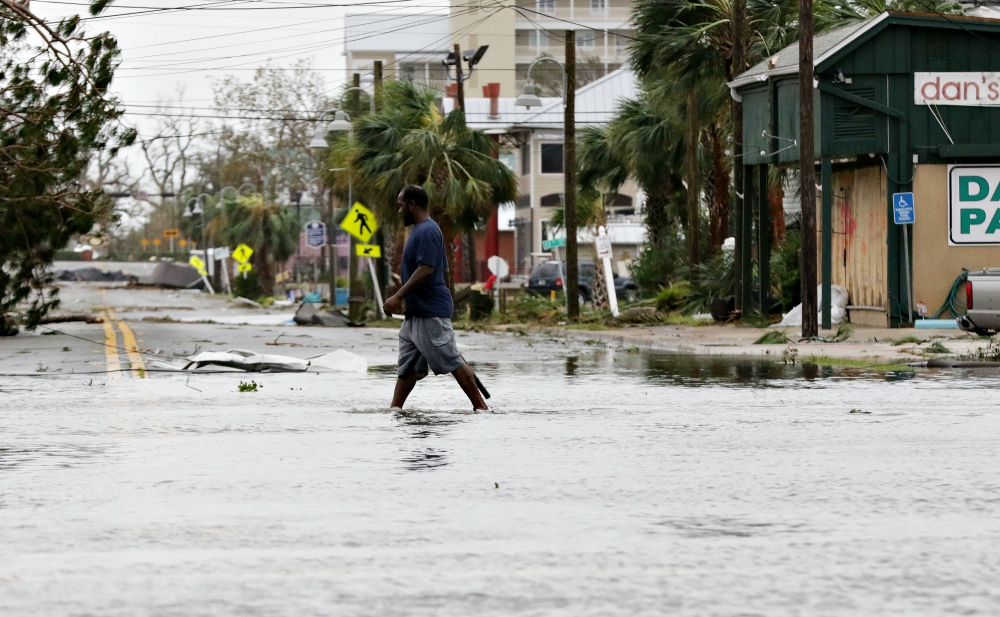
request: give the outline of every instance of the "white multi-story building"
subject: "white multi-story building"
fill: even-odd
[[[345,17],[344,45],[345,66],[348,80],[353,72],[370,76],[376,60],[383,61],[383,77],[390,78],[396,76],[403,77],[443,89],[447,85],[445,69],[441,62],[448,50],[452,38],[449,22],[449,15],[444,13],[414,14],[377,14],[350,14]]]

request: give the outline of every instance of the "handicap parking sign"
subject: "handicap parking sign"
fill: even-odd
[[[895,224],[910,224],[914,223],[914,197],[911,191],[906,193],[895,193],[892,197],[894,220]]]

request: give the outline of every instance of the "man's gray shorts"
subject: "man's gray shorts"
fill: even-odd
[[[437,317],[415,317],[407,316],[399,332],[399,351],[397,377],[403,377],[409,374],[416,373],[418,379],[424,378],[428,373],[428,366],[437,375],[454,372],[465,363],[457,348],[454,333],[450,319]]]

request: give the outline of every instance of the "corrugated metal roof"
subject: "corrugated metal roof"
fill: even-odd
[[[888,13],[883,13],[877,16],[815,35],[813,40],[814,52],[814,64],[818,65],[830,52],[837,50],[887,17]],[[783,49],[739,75],[731,84],[740,84],[766,78],[768,74],[781,74],[798,71],[798,42]]]
[[[435,52],[448,53],[451,37],[448,13],[400,14],[351,14],[345,16],[344,44],[347,53],[387,51],[392,52]]]
[[[639,90],[635,74],[626,68],[621,68],[576,90],[575,118],[577,127],[605,125],[612,120],[621,101],[625,99],[635,98]],[[562,99],[543,105],[542,109],[517,122],[518,127],[531,128],[547,128],[562,129],[564,120]]]

